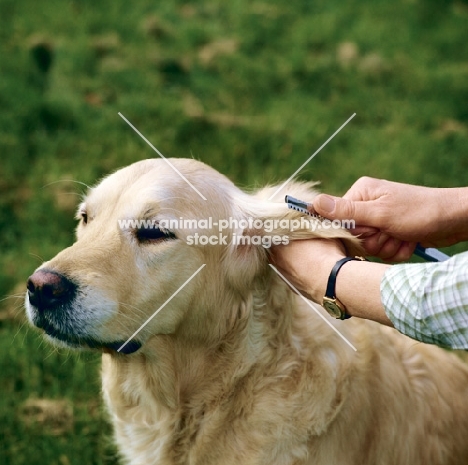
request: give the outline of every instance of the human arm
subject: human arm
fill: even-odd
[[[412,254],[418,242],[426,246],[441,247],[468,240],[468,188],[431,188],[404,184],[365,177],[358,180],[342,198],[321,194],[314,199],[314,211],[329,219],[354,219],[357,227],[351,230],[352,233],[361,237],[363,246],[368,254],[390,261],[398,261],[407,260]]]
[[[388,316],[399,331],[417,340],[455,349],[468,349],[468,251],[454,256],[448,260],[440,263],[426,263],[395,265],[389,268],[382,277],[380,288],[382,303]]]
[[[273,263],[301,293],[311,300],[321,305],[330,272],[336,262],[345,256],[344,249],[339,241],[318,239],[308,240],[293,241],[286,246],[278,246],[272,250],[272,259]],[[380,280],[389,265],[364,261],[350,261],[341,268],[336,281],[336,296],[345,306],[349,315],[373,320],[391,326],[391,322],[385,313],[380,296]]]
[[[353,261],[348,262],[341,268],[336,281],[336,296],[344,305],[351,316],[370,319],[396,328],[401,332],[417,340],[458,349],[468,349],[468,252],[454,256],[445,262],[435,263],[389,265],[369,262]],[[339,241],[311,239],[293,242],[286,246],[278,246],[272,250],[272,261],[298,290],[311,300],[321,304],[330,272],[335,263],[346,255],[344,249]]]

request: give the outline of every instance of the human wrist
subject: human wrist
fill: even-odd
[[[323,298],[322,305],[332,317],[343,320],[348,318],[351,316],[347,311],[343,303],[337,298],[336,291],[336,283],[339,273],[344,265],[352,261],[366,261],[365,257],[357,256],[347,256],[337,261],[332,270],[329,276],[325,293]]]
[[[315,263],[317,264],[314,276],[309,279],[307,293],[314,302],[321,304],[326,291],[328,280],[331,272],[335,264],[341,259],[345,257],[345,255],[339,254],[334,254],[328,256],[318,257]]]
[[[363,262],[353,261],[349,261],[341,270],[336,282],[336,297],[344,306],[348,314],[354,317],[369,319],[389,326],[393,325],[387,316],[381,300],[380,291],[380,282],[384,273],[391,265],[367,261]]]

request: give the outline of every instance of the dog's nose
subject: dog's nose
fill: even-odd
[[[74,297],[77,287],[73,282],[63,275],[53,271],[44,269],[37,271],[29,277],[27,284],[29,302],[33,305],[40,311],[54,308],[67,303]]]

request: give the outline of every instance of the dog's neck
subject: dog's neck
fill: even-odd
[[[161,405],[171,409],[176,409],[185,404],[202,405],[229,395],[236,388],[236,384],[248,377],[250,372],[266,366],[275,366],[280,357],[281,349],[289,341],[291,332],[291,312],[294,296],[284,283],[268,272],[253,283],[249,295],[239,296],[225,291],[215,307],[203,310],[219,316],[212,330],[219,332],[215,338],[207,334],[203,337],[200,328],[193,329],[193,321],[187,320],[185,325],[175,335],[157,335],[148,340],[140,353],[129,356],[107,356],[103,366],[104,380],[104,390],[120,396],[119,405],[123,402],[127,406],[141,402],[141,398],[149,395]],[[114,365],[111,378],[107,375],[112,371],[105,368],[110,364]],[[145,380],[145,386],[137,385],[135,380]]]

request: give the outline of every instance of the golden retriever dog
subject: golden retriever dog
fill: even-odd
[[[49,340],[62,346],[103,351],[102,370],[103,395],[114,426],[116,441],[125,464],[141,465],[468,465],[468,369],[456,356],[441,349],[413,341],[389,328],[355,318],[343,321],[331,319],[320,307],[307,305],[269,265],[269,241],[276,243],[310,237],[341,238],[352,252],[359,250],[359,243],[345,230],[306,227],[305,223],[291,231],[284,222],[306,217],[286,207],[283,198],[285,193],[311,201],[315,194],[310,184],[291,183],[270,202],[271,187],[250,195],[240,190],[224,176],[199,161],[184,159],[149,159],[119,170],[90,190],[78,210],[77,242],[37,269],[29,279],[26,300],[27,313],[32,324],[43,330]],[[356,349],[351,348],[333,328],[340,332]]]

